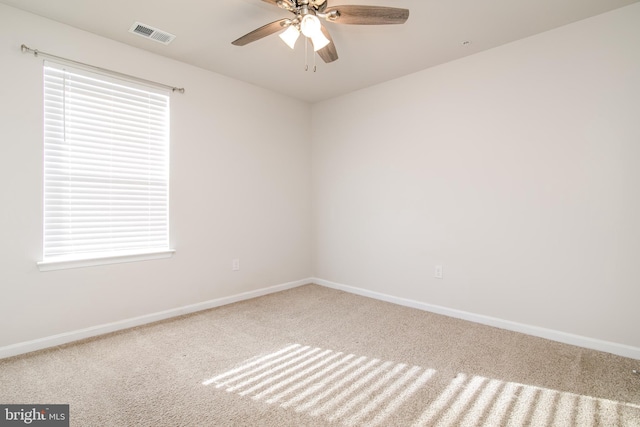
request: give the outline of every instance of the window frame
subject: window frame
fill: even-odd
[[[58,62],[44,61],[43,68],[43,146],[43,209],[42,260],[37,262],[40,271],[46,271],[90,266],[168,258],[174,254],[175,250],[171,248],[170,195],[170,91],[162,88],[152,87],[138,82],[83,68],[76,65],[68,65]],[[147,92],[155,96],[166,97],[166,115],[163,119],[164,131],[162,141],[163,146],[160,150],[164,155],[160,164],[166,169],[161,173],[163,179],[164,203],[160,209],[166,220],[166,224],[161,227],[162,237],[159,239],[167,245],[127,248],[122,247],[109,250],[95,251],[88,250],[47,256],[47,184],[55,181],[48,181],[46,160],[48,153],[46,146],[48,140],[46,119],[47,103],[47,89],[46,74],[47,68],[56,69],[63,72],[100,81],[99,85],[109,86],[114,84],[134,91]],[[149,195],[136,200],[142,203],[150,203]],[[68,200],[72,200],[71,191],[67,191]],[[148,182],[147,190],[151,189],[153,185]],[[110,147],[115,146],[114,141],[109,141]],[[145,170],[145,165],[136,170],[141,171]],[[151,213],[146,221],[151,221]],[[97,236],[90,236],[89,239],[93,238],[97,239]],[[66,94],[66,85],[62,92]],[[65,132],[64,144],[67,144]],[[110,242],[104,248],[114,244]],[[147,173],[149,169],[149,163],[146,167]],[[67,113],[64,109],[63,115]],[[94,204],[93,209],[97,209]]]

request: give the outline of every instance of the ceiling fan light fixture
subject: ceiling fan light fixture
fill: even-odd
[[[300,32],[295,25],[290,25],[286,30],[282,32],[279,36],[291,49],[294,49],[296,41],[299,38]]]

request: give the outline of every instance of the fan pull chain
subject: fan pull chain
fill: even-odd
[[[310,42],[307,40],[305,44],[305,72],[309,70],[308,57],[308,46]],[[314,74],[317,70],[316,59],[315,50],[312,54],[313,58],[313,70]]]

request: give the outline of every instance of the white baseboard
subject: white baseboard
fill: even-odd
[[[158,321],[182,315],[225,305],[285,290],[312,283],[312,279],[308,278],[243,293],[168,310],[163,311],[128,319],[69,332],[25,342],[14,344],[0,348],[0,359],[27,353],[76,341]]]
[[[289,289],[311,283],[408,307],[470,321],[568,344],[601,351],[640,360],[640,348],[591,338],[549,329],[524,324],[435,305],[345,285],[317,278],[308,278],[217,299],[111,323],[69,332],[11,345],[0,348],[0,359],[27,353],[117,331],[203,310],[217,307]]]
[[[323,279],[313,278],[312,283],[331,288],[404,306],[470,321],[477,323],[526,334],[580,347],[606,352],[629,358],[640,360],[640,348],[596,339],[568,333],[510,321],[463,311],[403,298],[328,281]]]

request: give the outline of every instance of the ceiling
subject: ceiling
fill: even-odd
[[[325,23],[337,48],[339,60],[326,65],[317,55],[309,54],[310,71],[305,71],[305,51],[303,43],[298,42],[295,50],[289,49],[275,34],[242,47],[232,46],[231,41],[263,25],[292,15],[286,11],[259,0],[120,0],[98,1],[76,0],[0,0],[5,4],[115,40],[309,102],[317,102],[450,61],[640,1],[636,0],[329,0],[330,7],[342,4],[388,6],[410,9],[410,17],[404,25],[360,26]],[[178,36],[167,46],[127,32],[135,20]],[[318,70],[313,72],[313,56]]]

